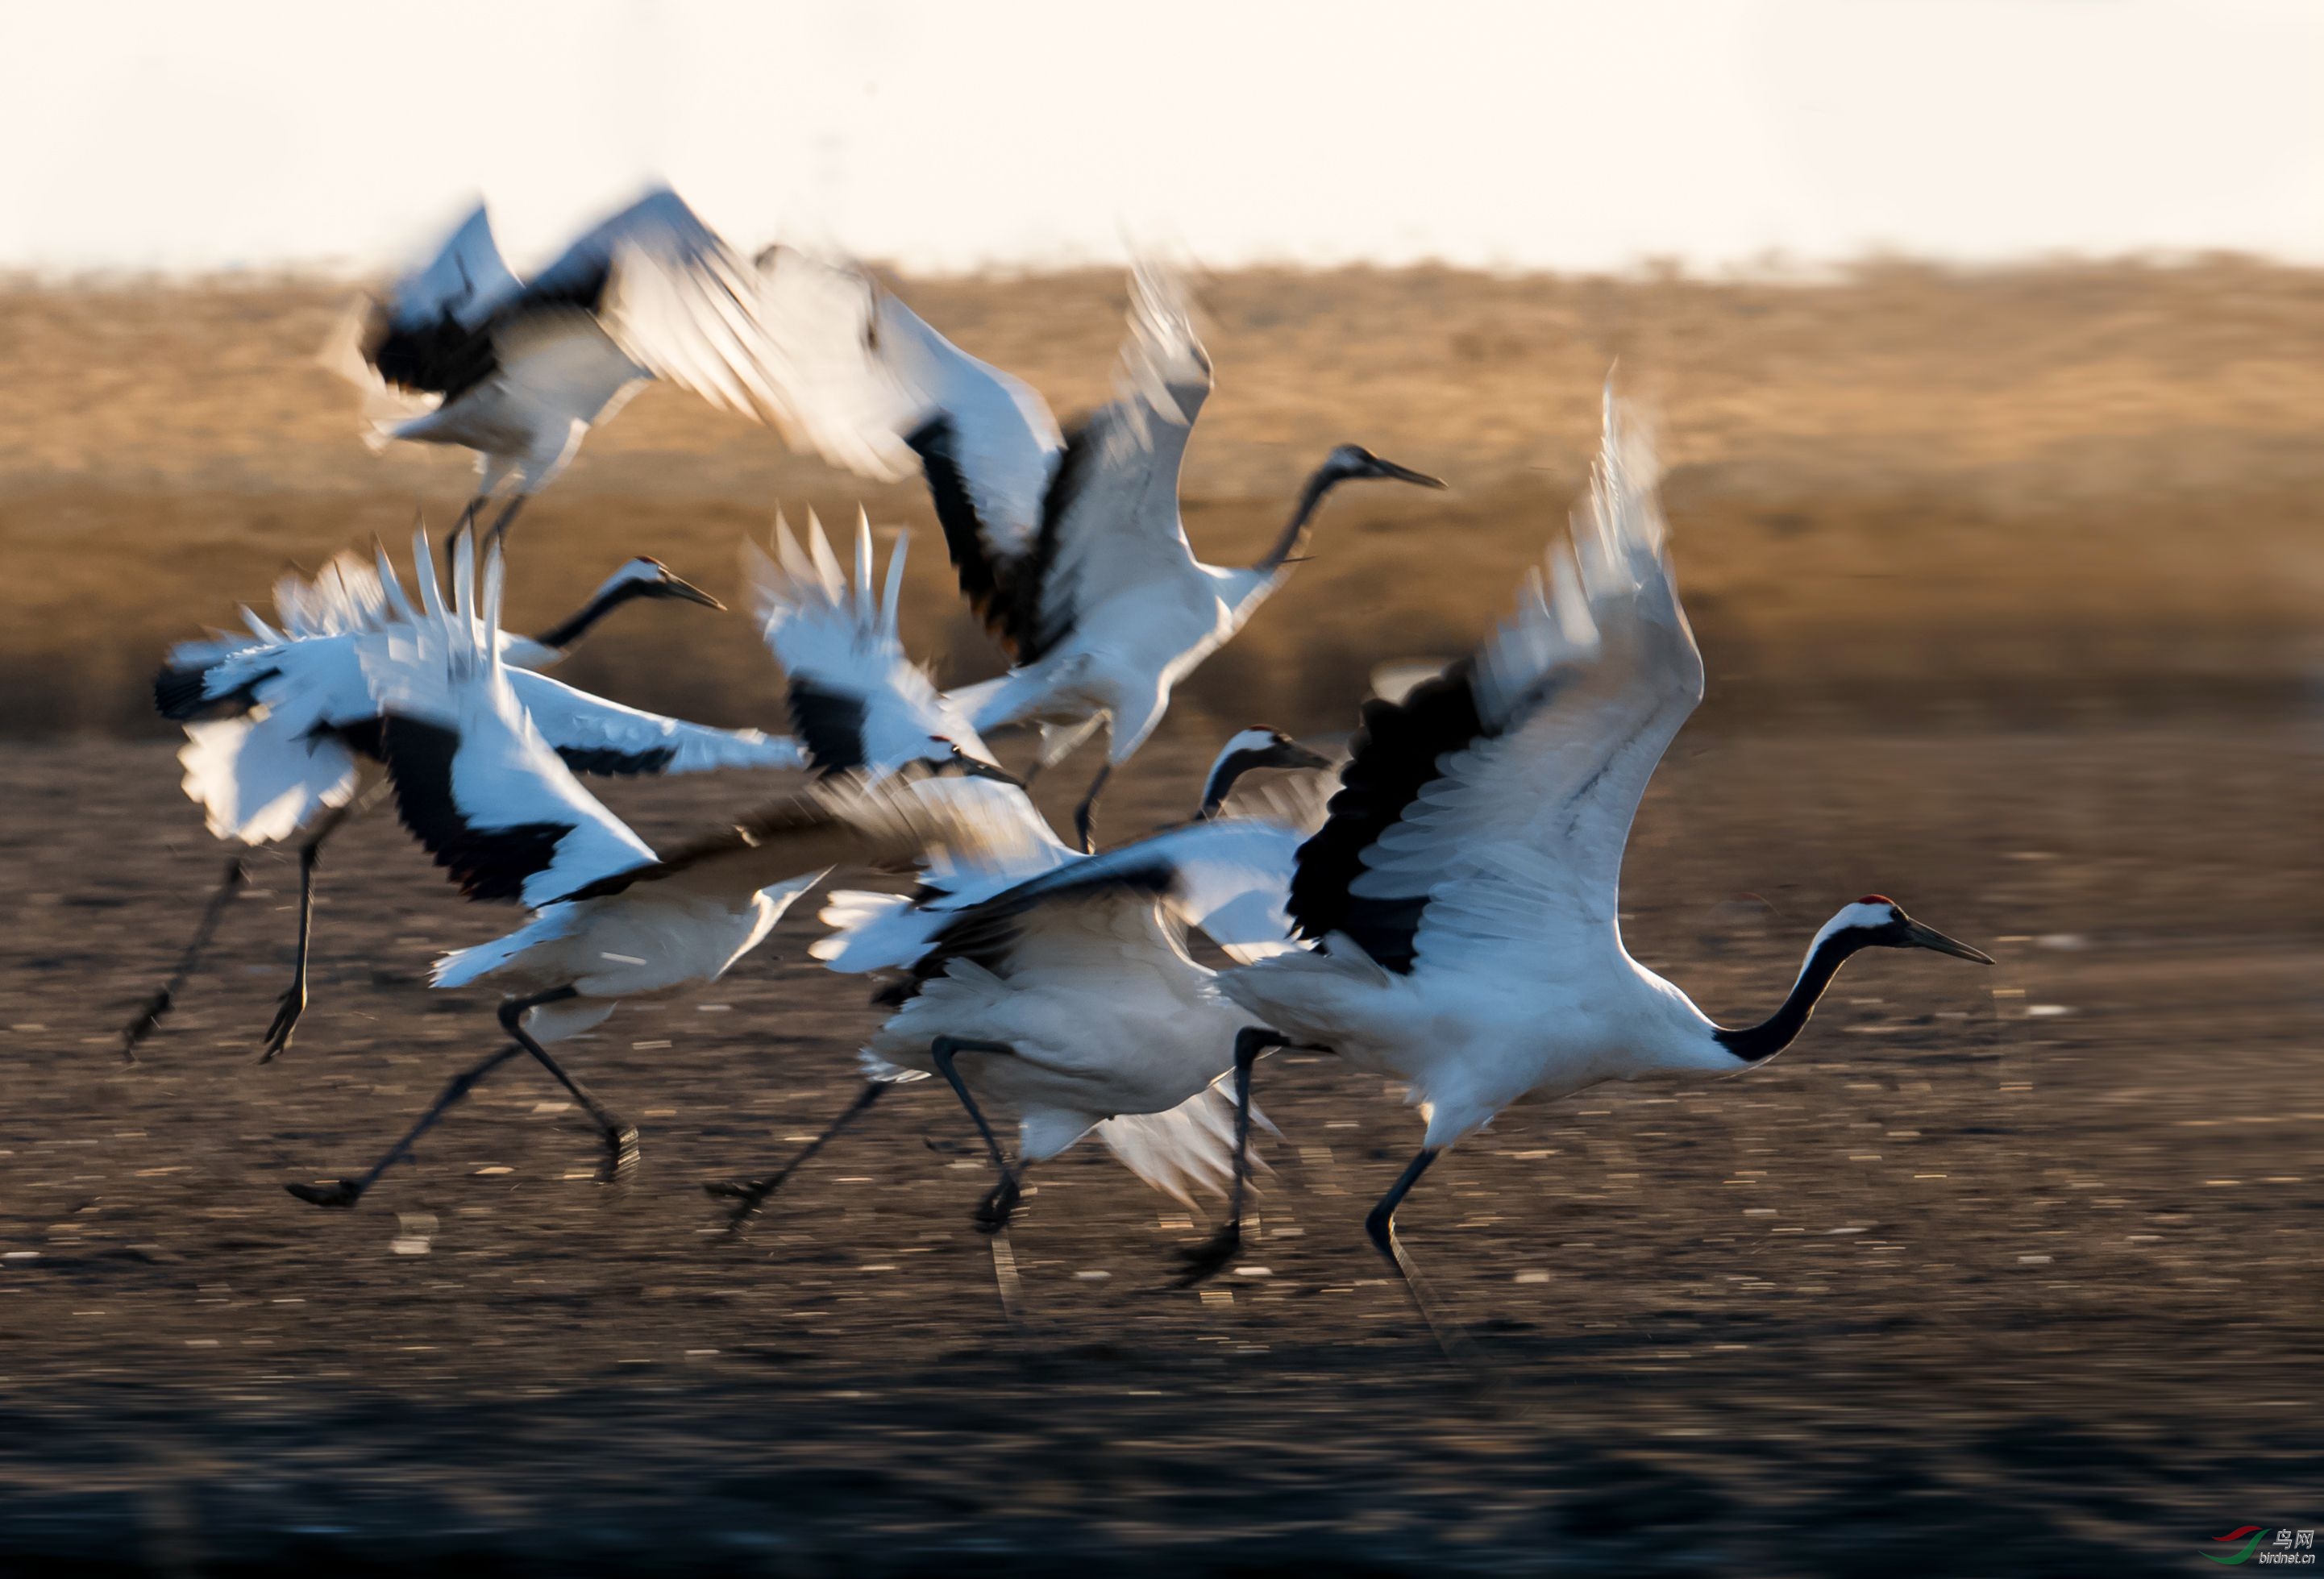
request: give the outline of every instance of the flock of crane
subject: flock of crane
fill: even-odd
[[[1180,523],[1176,476],[1212,370],[1173,279],[1139,268],[1116,398],[1066,429],[1023,382],[962,353],[855,264],[779,248],[746,259],[664,189],[604,223],[529,282],[508,270],[480,207],[427,263],[358,311],[331,354],[367,391],[376,436],[473,449],[482,477],[443,551],[418,531],[409,590],[382,549],[277,586],[275,620],[174,649],[155,685],[160,710],[186,728],[184,787],[235,854],[183,958],[124,1033],[130,1057],[180,993],[258,846],[300,841],[299,963],[264,1041],[268,1058],[288,1048],[305,1002],[318,852],[336,829],[383,799],[469,900],[530,910],[516,930],[436,961],[434,986],[495,985],[507,1040],[462,1073],[365,1173],[290,1189],[318,1206],[353,1207],[485,1075],[528,1056],[564,1086],[603,1132],[608,1177],[636,1167],[639,1134],[549,1050],[636,1001],[717,980],[835,871],[914,877],[909,891],[829,891],[813,956],[835,971],[881,974],[859,1096],[800,1154],[760,1178],[711,1187],[742,1224],[797,1169],[899,1082],[941,1077],[982,1136],[997,1177],[975,1216],[988,1233],[1007,1224],[1026,1170],[1093,1132],[1139,1177],[1170,1195],[1224,1196],[1224,1223],[1188,1260],[1187,1282],[1228,1266],[1242,1242],[1256,1063],[1271,1048],[1310,1048],[1405,1085],[1426,1125],[1420,1150],[1367,1218],[1368,1233],[1442,1337],[1442,1322],[1393,1228],[1397,1208],[1440,1153],[1523,1095],[1563,1096],[1608,1079],[1729,1076],[1781,1052],[1847,957],[1866,946],[1914,947],[1991,963],[1876,894],[1842,906],[1815,935],[1784,1001],[1760,1024],[1722,1029],[1624,949],[1617,914],[1619,863],[1645,783],[1703,692],[1703,667],[1674,585],[1652,447],[1609,388],[1591,491],[1503,623],[1471,655],[1394,697],[1372,697],[1338,762],[1262,727],[1227,740],[1185,822],[1100,851],[1093,812],[1109,773],[1152,735],[1177,684],[1240,629],[1302,555],[1325,495],[1353,479],[1443,484],[1347,444],[1310,475],[1277,542],[1249,568],[1199,562]],[[862,476],[923,476],[963,591],[1010,657],[1000,678],[945,693],[906,654],[897,614],[907,541],[899,534],[881,580],[868,522],[858,518],[849,566],[816,522],[752,558],[759,623],[787,681],[792,734],[711,728],[625,707],[541,674],[625,601],[716,601],[649,558],[624,564],[573,616],[530,639],[502,628],[511,522],[631,392],[667,378]],[[805,779],[728,826],[658,852],[594,798],[576,775],[682,773],[780,769]],[[1025,784],[1105,727],[1106,755],[1063,839],[1033,805]],[[1034,770],[1006,772],[984,736],[1023,724],[1040,731]],[[1228,962],[1214,971],[1189,952],[1196,932]],[[991,1115],[1016,1117],[1014,1157]]]

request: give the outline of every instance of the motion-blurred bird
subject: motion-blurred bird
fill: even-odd
[[[1989,965],[1988,956],[1911,919],[1877,894],[1844,906],[1816,933],[1789,995],[1764,1022],[1738,1030],[1714,1025],[1681,991],[1630,957],[1620,937],[1617,892],[1623,847],[1647,779],[1703,692],[1703,665],[1675,592],[1650,443],[1626,424],[1609,388],[1591,493],[1542,577],[1536,572],[1515,615],[1473,655],[1396,701],[1368,704],[1324,827],[1300,850],[1288,906],[1300,935],[1315,944],[1222,975],[1219,989],[1269,1030],[1244,1040],[1236,1085],[1248,1093],[1250,1057],[1269,1040],[1329,1048],[1351,1067],[1405,1082],[1427,1126],[1421,1150],[1367,1218],[1367,1231],[1443,1340],[1447,1333],[1393,1229],[1398,1204],[1442,1152],[1524,1094],[1562,1097],[1609,1079],[1727,1076],[1764,1063],[1791,1043],[1840,965],[1866,946],[1924,948]]]
[[[456,446],[476,452],[481,479],[463,517],[464,525],[507,483],[514,486],[491,529],[497,541],[529,498],[566,467],[591,427],[610,418],[646,380],[667,378],[727,411],[764,420],[773,414],[768,343],[757,327],[757,274],[671,190],[659,187],[580,237],[534,279],[521,282],[502,258],[484,207],[475,208],[429,261],[362,306],[325,350],[325,363],[366,391],[375,439]]]
[[[1267,555],[1251,567],[1214,567],[1196,559],[1179,516],[1178,474],[1192,425],[1212,388],[1211,365],[1175,281],[1151,267],[1137,271],[1116,398],[1064,432],[1028,384],[960,351],[862,271],[777,248],[762,256],[764,321],[783,351],[775,420],[789,439],[863,475],[892,478],[918,466],[927,483],[964,593],[1011,657],[1007,674],[957,694],[980,732],[1028,721],[1043,726],[1042,766],[1055,764],[1102,724],[1109,753],[1076,813],[1076,834],[1090,850],[1095,802],[1113,768],[1131,757],[1159,723],[1178,684],[1240,628],[1300,558],[1322,500],[1342,481],[1379,477],[1441,488],[1439,480],[1342,444],[1308,478],[1291,518]]]
[[[1290,946],[1284,907],[1296,850],[1317,820],[1296,796],[1268,798],[1259,809],[1224,817],[1220,810],[1237,777],[1256,767],[1314,769],[1324,761],[1272,731],[1241,731],[1210,777],[1196,820],[1098,854],[1074,855],[1036,846],[1028,860],[936,863],[911,896],[835,892],[823,918],[836,929],[810,951],[839,971],[903,970],[907,979],[874,997],[895,1011],[863,1048],[866,1082],[854,1103],[777,1173],[711,1189],[734,1201],[737,1225],[894,1084],[936,1074],[950,1085],[985,1141],[1000,1177],[976,1214],[986,1233],[1003,1227],[1020,1193],[1022,1172],[1093,1132],[1143,1181],[1190,1205],[1195,1188],[1228,1195],[1239,1136],[1236,1104],[1213,1085],[1235,1063],[1238,1035],[1249,1035],[1248,1018],[1213,990],[1213,973],[1187,952],[1186,930],[1198,928],[1235,960],[1253,961]],[[983,1110],[996,1101],[1016,1112],[1019,1142],[1012,1163]]]
[[[904,652],[892,613],[905,544],[899,538],[881,600],[871,598],[873,560],[868,528],[859,520],[853,587],[815,527],[807,551],[779,529],[780,564],[758,558],[753,569],[770,639],[791,677],[797,728],[842,762],[888,775],[909,763],[935,771],[956,767],[984,781],[956,786],[1024,836],[1006,860],[934,855],[911,894],[835,891],[822,916],[835,929],[809,952],[841,972],[902,970],[934,977],[946,974],[944,937],[964,917],[1062,867],[1128,857],[1128,850],[1086,858],[1057,839],[1021,789],[985,770],[975,736]],[[1078,1108],[1063,1113],[1038,1101],[1025,1109],[1024,1159],[1044,1160],[1092,1127],[1140,1177],[1185,1200],[1191,1184],[1225,1190],[1232,1112],[1207,1085],[1231,1057],[1231,1036],[1197,1057],[1210,1071],[1164,1111],[1148,1111],[1155,1082],[1185,1084],[1133,1045],[1107,1041],[1102,1028],[1087,1048],[1060,1056],[1031,1045],[1030,1058],[1084,1062]],[[1173,915],[1197,925],[1240,958],[1288,946],[1283,904],[1296,845],[1321,817],[1320,798],[1273,797],[1239,818],[1230,841],[1181,832],[1139,859],[1170,863]],[[1014,950],[1007,976],[964,965],[959,974],[1040,1020],[1074,991],[1106,994],[1132,1019],[1159,1011],[1137,996],[1147,985],[1198,983],[1208,974],[1157,937],[1182,921],[1139,919],[1151,894],[1129,895],[1127,928],[1144,941],[1124,944],[1111,982],[1102,958],[1062,956],[1055,947]],[[1195,824],[1217,820],[1244,775],[1263,769],[1320,770],[1328,762],[1276,730],[1241,730],[1224,745],[1205,778]],[[712,1195],[737,1201],[733,1222],[743,1223],[788,1177],[876,1102],[893,1082],[919,1078],[928,1068],[866,1052],[868,1080],[855,1102],[779,1170],[754,1180],[710,1186]],[[993,1026],[991,1006],[947,979],[899,1031],[926,1059],[936,1023],[967,1036]],[[825,734],[798,707],[802,690],[844,725]],[[1141,1067],[1132,1077],[1107,1074],[1123,1063]],[[1113,1111],[1091,1117],[1093,1102]]]
[[[819,772],[859,772],[877,781],[911,766],[948,767],[1010,782],[966,715],[903,650],[898,604],[908,550],[908,532],[898,532],[883,585],[874,591],[875,557],[868,517],[858,512],[852,584],[812,512],[804,549],[779,514],[773,536],[775,558],[744,544],[744,571],[753,586],[762,637],[784,670],[792,729]]]
[[[362,672],[360,657],[440,611],[441,596],[424,531],[412,546],[421,605],[416,610],[382,549],[373,564],[343,553],[309,581],[286,576],[275,587],[275,623],[244,609],[246,631],[176,646],[153,684],[158,709],[186,728],[184,792],[204,809],[210,833],[236,847],[190,943],[170,976],[125,1029],[124,1048],[130,1056],[171,1007],[244,879],[247,852],[306,834],[299,847],[300,896],[297,966],[264,1040],[267,1059],[286,1049],[306,1003],[316,870],[325,841],[373,802],[383,780],[378,768],[379,716]],[[654,559],[640,557],[622,565],[570,616],[536,636],[500,638],[512,679],[545,735],[570,767],[595,774],[689,773],[724,768],[792,768],[806,761],[796,743],[752,730],[717,730],[622,706],[529,671],[557,662],[613,610],[638,600],[677,600],[716,609],[718,602]]]
[[[1006,853],[1011,835],[950,805],[941,793],[838,780],[775,803],[726,831],[659,856],[574,780],[521,700],[497,639],[503,560],[490,551],[477,596],[470,533],[457,546],[454,608],[363,656],[363,672],[381,714],[381,753],[401,819],[472,900],[519,899],[536,913],[514,933],[439,958],[431,982],[447,989],[488,980],[506,990],[499,1020],[513,1042],[456,1077],[420,1121],[363,1177],[289,1188],[317,1205],[349,1207],[485,1074],[522,1051],[560,1082],[596,1123],[608,1146],[607,1177],[626,1171],[637,1159],[637,1132],[571,1076],[543,1045],[593,1029],[625,999],[660,998],[717,978],[765,937],[792,901],[841,862],[886,866],[916,861],[934,843]]]
[[[1246,1152],[1250,1112],[1213,1086],[1237,1063],[1237,1037],[1252,1037],[1248,1015],[1215,993],[1215,973],[1190,956],[1185,933],[1254,892],[1278,904],[1300,831],[1261,817],[1197,821],[1104,853],[1077,858],[969,906],[923,913],[939,925],[908,964],[907,979],[874,998],[895,1011],[863,1048],[866,1083],[855,1103],[784,1168],[761,1179],[711,1189],[735,1201],[737,1223],[893,1083],[935,1074],[948,1084],[983,1140],[999,1177],[975,1213],[984,1233],[1002,1230],[1020,1196],[1022,1173],[1094,1131],[1120,1160],[1152,1187],[1190,1205],[1195,1188],[1227,1195],[1237,1155]],[[984,1110],[996,1101],[1017,1113],[1019,1141],[1012,1162]],[[1014,1303],[1005,1263],[995,1250],[1004,1303]],[[1258,953],[1270,952],[1283,936],[1279,921]]]

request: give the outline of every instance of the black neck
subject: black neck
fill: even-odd
[[[1308,476],[1294,512],[1267,556],[1254,568],[1270,576],[1303,553],[1312,531],[1314,518],[1325,494],[1347,476],[1327,461]]]
[[[626,581],[613,588],[598,594],[567,618],[533,638],[541,646],[560,651],[572,648],[601,618],[622,604],[648,595],[649,584],[640,581]]]
[[[1205,784],[1200,807],[1196,815],[1197,820],[1208,820],[1217,816],[1239,778],[1254,765],[1255,753],[1238,752],[1222,758],[1217,762]]]
[[[1856,938],[1842,932],[1812,947],[1788,996],[1766,1020],[1749,1028],[1716,1030],[1714,1039],[1726,1049],[1747,1063],[1761,1063],[1784,1050],[1801,1032],[1822,993],[1844,962],[1863,945]]]

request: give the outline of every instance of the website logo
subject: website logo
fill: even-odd
[[[2263,1565],[2313,1565],[2314,1529],[2274,1528],[2246,1525],[2225,1535],[2209,1537],[2213,1543],[2227,1549],[2202,1553],[2210,1560],[2223,1565],[2237,1565],[2255,1560]]]

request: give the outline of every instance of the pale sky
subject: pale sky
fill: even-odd
[[[1128,242],[1172,247],[1204,263],[1438,259],[1494,266],[1604,269],[1665,256],[1704,269],[1751,264],[1774,252],[1803,265],[1891,250],[1964,261],[2231,248],[2324,263],[2324,0],[409,0],[386,7],[287,0],[0,2],[0,267],[46,269],[374,268],[404,261],[477,192],[492,200],[503,243],[520,269],[659,173],[738,243],[791,237],[931,269],[1117,259]]]

